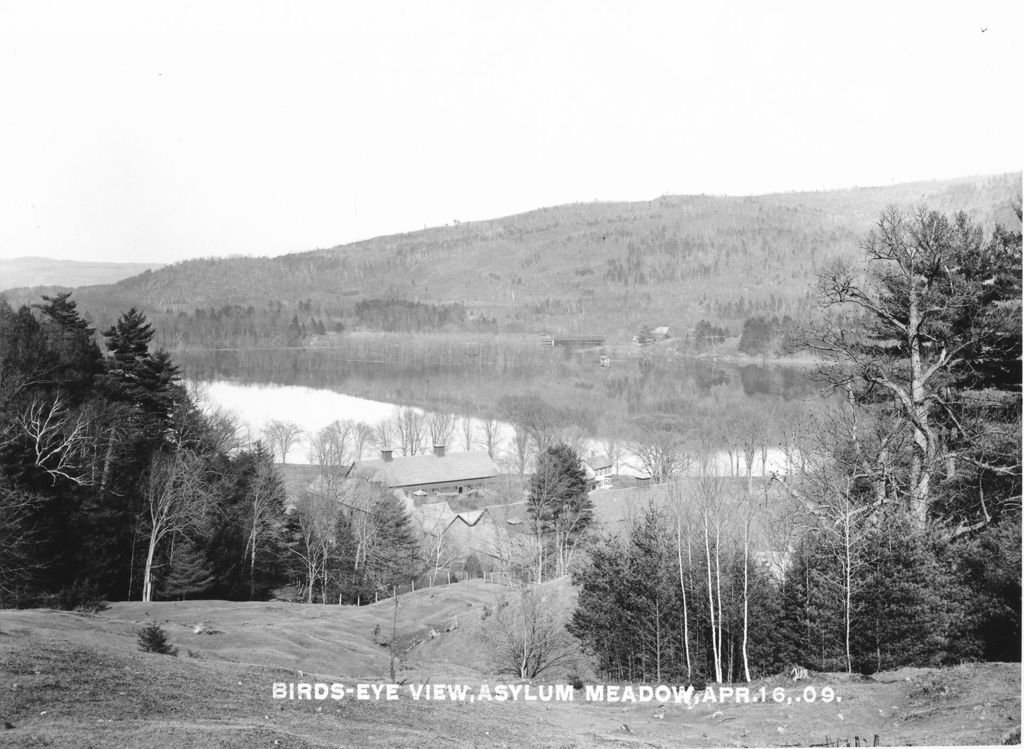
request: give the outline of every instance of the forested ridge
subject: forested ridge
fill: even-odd
[[[186,261],[109,285],[79,289],[76,295],[84,315],[100,328],[113,324],[121,310],[134,306],[145,312],[157,331],[155,342],[167,347],[290,345],[308,343],[313,336],[348,329],[389,330],[581,331],[628,339],[644,324],[672,326],[674,332],[692,330],[702,319],[738,337],[745,319],[758,316],[807,320],[818,313],[812,286],[816,272],[834,257],[857,258],[859,240],[885,205],[926,203],[938,211],[963,210],[988,229],[1012,219],[1006,199],[1019,189],[1020,175],[1008,175],[846,190],[747,197],[667,196],[647,202],[566,205],[498,219],[460,223],[336,247],[266,258],[237,257]],[[15,290],[7,293],[14,306],[37,299],[40,291]]]

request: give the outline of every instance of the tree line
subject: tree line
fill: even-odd
[[[283,521],[282,493],[268,454],[259,447],[238,450],[234,424],[221,416],[205,414],[178,378],[178,368],[166,351],[152,349],[153,328],[142,314],[132,308],[101,334],[106,356],[67,292],[16,310],[0,300],[0,524],[6,543],[0,544],[0,590],[6,601],[21,605],[46,602],[70,607],[94,599],[173,597],[201,592],[229,598],[252,597],[276,582],[276,549],[268,529]]]
[[[1018,229],[997,228],[988,238],[964,213],[949,217],[922,209],[910,213],[888,210],[864,242],[865,265],[836,263],[820,274],[818,296],[829,315],[803,338],[806,346],[826,356],[818,381],[835,397],[786,435],[787,454],[800,457],[772,481],[786,500],[774,513],[754,513],[750,493],[727,489],[706,469],[697,491],[646,511],[626,537],[607,537],[591,543],[573,578],[580,587],[579,605],[569,626],[609,677],[636,680],[676,678],[712,681],[745,681],[798,665],[818,670],[872,672],[907,665],[937,665],[973,659],[1019,660],[1021,596],[1021,236]]]
[[[266,598],[275,588],[295,581],[310,601],[316,585],[320,596],[367,598],[367,591],[385,590],[418,574],[419,543],[404,511],[389,494],[371,493],[342,512],[335,502],[325,514],[322,500],[306,493],[293,509],[285,506],[284,488],[272,455],[262,442],[245,443],[234,420],[206,406],[180,382],[177,366],[165,351],[152,348],[153,328],[143,315],[132,308],[100,336],[106,356],[67,292],[16,310],[0,300],[0,601],[5,605],[89,606],[100,600],[152,600],[203,596],[239,600]]]

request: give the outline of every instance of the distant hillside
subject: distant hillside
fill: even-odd
[[[162,267],[159,263],[122,263],[61,260],[39,257],[21,257],[10,259],[0,259],[0,292],[18,287],[73,287],[115,283],[132,276]]]
[[[1010,174],[843,190],[744,197],[667,196],[646,202],[572,204],[492,220],[457,224],[280,257],[212,259],[183,262],[105,286],[80,289],[76,296],[99,325],[109,324],[122,308],[141,306],[158,325],[164,345],[252,345],[340,329],[373,328],[382,320],[414,330],[484,328],[509,332],[582,332],[622,337],[635,333],[640,324],[671,326],[673,332],[686,331],[702,318],[726,326],[734,336],[745,318],[757,314],[802,317],[814,313],[812,283],[819,268],[832,257],[860,257],[858,245],[886,205],[923,206],[948,213],[963,209],[990,229],[996,223],[1017,224],[1010,205],[1021,194],[1021,174]],[[31,296],[21,291],[7,295],[13,303]],[[387,309],[384,299],[402,300],[403,305]]]

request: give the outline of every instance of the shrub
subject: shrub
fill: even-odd
[[[78,581],[64,588],[57,593],[55,602],[58,608],[69,611],[73,610],[89,613],[98,613],[107,609],[109,605],[100,593],[96,584],[90,581]]]
[[[153,623],[140,630],[138,637],[138,643],[140,651],[176,656],[178,651],[177,648],[172,646],[168,640],[167,633],[158,625]]]
[[[510,673],[522,679],[533,679],[552,671],[563,671],[576,665],[577,645],[564,626],[569,614],[552,599],[545,597],[542,589],[523,590],[518,599],[499,607],[484,635],[491,647],[493,662],[499,673]]]

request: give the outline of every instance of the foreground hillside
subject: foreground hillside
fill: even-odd
[[[75,295],[100,326],[110,324],[122,308],[140,306],[163,333],[165,346],[267,342],[273,334],[286,335],[293,320],[297,331],[372,325],[380,319],[357,314],[359,301],[394,298],[434,305],[458,305],[458,310],[423,316],[430,325],[466,325],[483,322],[503,330],[548,330],[632,335],[642,323],[685,331],[703,318],[735,327],[752,314],[805,317],[813,307],[813,278],[822,265],[834,257],[859,258],[859,244],[886,205],[926,206],[944,212],[967,211],[986,228],[1015,221],[1010,206],[1020,191],[1020,174],[844,190],[746,197],[668,196],[647,202],[574,204],[491,220],[459,224],[274,258],[229,258],[188,261],[102,287],[82,288]],[[12,303],[26,300],[24,291],[10,294]]]
[[[272,603],[120,603],[98,614],[37,610],[0,612],[0,719],[14,726],[0,734],[0,744],[24,746],[63,745],[117,747],[195,745],[235,746],[463,746],[625,747],[806,745],[878,737],[881,744],[996,744],[1020,722],[1020,664],[980,664],[940,670],[908,669],[864,678],[822,673],[795,684],[781,677],[751,686],[784,687],[790,697],[831,687],[841,699],[831,704],[765,704],[703,703],[695,706],[588,702],[579,690],[572,702],[519,702],[417,701],[404,690],[396,701],[281,701],[270,697],[273,682],[326,681],[381,683],[388,681],[388,650],[374,642],[374,628],[391,631],[391,601],[361,608]],[[511,591],[475,580],[403,596],[398,625],[402,656],[398,679],[407,683],[493,685],[509,679],[492,673],[487,648],[477,637],[484,610]],[[181,651],[178,658],[138,652],[135,635],[142,623],[160,621]]]

